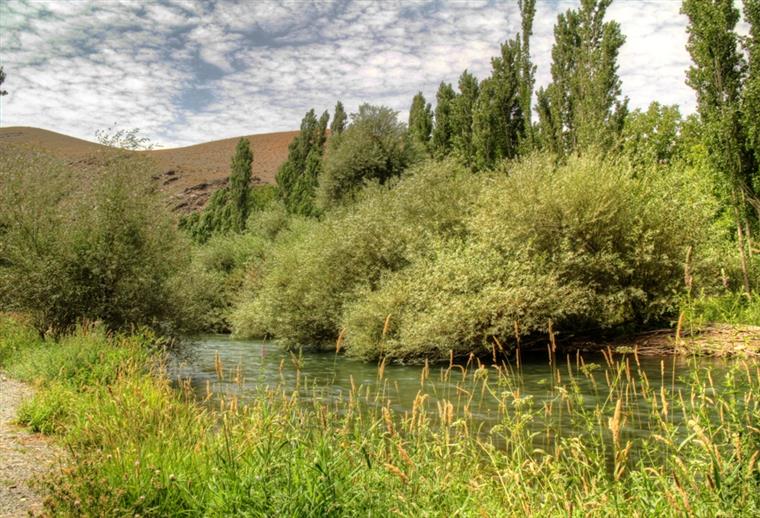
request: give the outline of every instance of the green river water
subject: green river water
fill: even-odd
[[[429,366],[429,373],[423,387],[421,381],[423,366],[389,364],[380,372],[378,365],[331,353],[305,352],[295,355],[284,351],[272,341],[237,340],[225,335],[208,335],[189,340],[182,349],[182,355],[172,362],[171,373],[174,378],[189,383],[200,400],[210,391],[214,394],[210,404],[222,396],[229,400],[234,397],[243,405],[262,389],[298,390],[302,397],[330,404],[347,398],[353,387],[369,407],[387,405],[399,416],[410,412],[415,398],[422,392],[428,395],[426,403],[434,412],[439,401],[451,402],[457,415],[466,415],[484,433],[499,423],[499,406],[505,392],[530,401],[534,408],[551,408],[550,427],[552,433],[581,434],[588,431],[562,412],[563,396],[570,390],[581,396],[575,399],[590,411],[601,407],[606,415],[612,412],[615,403],[610,397],[609,382],[630,375],[641,388],[646,381],[650,394],[662,394],[661,387],[674,398],[679,395],[687,400],[693,397],[691,377],[699,374],[704,379],[707,367],[716,388],[707,390],[741,390],[740,376],[733,389],[724,387],[723,382],[734,361],[703,358],[697,360],[674,357],[639,357],[637,362],[632,354],[614,357],[621,363],[610,365],[600,353],[556,358],[551,366],[546,353],[525,357],[519,369],[515,365],[503,364],[500,377],[495,366],[484,365],[481,374],[489,377],[489,390],[485,390],[473,364],[466,370],[446,364]],[[628,438],[643,437],[648,433],[647,419],[651,418],[652,400],[632,391],[630,382],[628,389],[618,388],[617,397],[625,397],[628,415],[624,432]],[[536,430],[547,431],[547,421],[534,424]],[[669,415],[675,425],[681,424],[678,415]],[[217,370],[220,363],[224,374],[220,380]],[[750,362],[748,366],[754,372],[758,365]],[[627,360],[630,369],[623,368]]]

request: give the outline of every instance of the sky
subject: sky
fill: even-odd
[[[412,98],[418,90],[433,102],[440,81],[455,83],[465,68],[482,79],[490,73],[490,58],[499,52],[499,44],[519,32],[520,21],[515,0],[356,1],[252,0],[242,2],[177,0],[134,1],[100,0],[0,0],[0,62],[5,68],[7,96],[0,98],[0,126],[37,126],[93,141],[96,131],[110,127],[137,128],[159,146],[174,147],[241,135],[297,129],[306,110],[331,111],[339,98],[351,113],[363,102],[389,105],[405,120]],[[679,13],[681,0],[615,0],[606,17],[618,21],[627,39],[618,59],[623,88],[632,108],[646,107],[652,101],[680,105],[684,114],[694,110],[695,96],[684,80],[691,59],[686,51],[686,18]],[[558,13],[577,6],[580,0],[538,0],[531,47],[538,87],[549,82],[553,28]]]

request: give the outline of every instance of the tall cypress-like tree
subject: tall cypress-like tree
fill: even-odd
[[[621,101],[621,83],[617,73],[617,59],[619,51],[625,40],[618,22],[604,22],[606,11],[612,0],[581,0],[580,9],[568,11],[559,15],[554,29],[555,41],[552,49],[551,82],[546,88],[538,90],[538,107],[540,131],[544,146],[561,156],[573,151],[579,151],[595,145],[607,150],[616,143],[622,129],[627,109],[627,99]]]
[[[249,141],[245,138],[242,138],[238,141],[231,165],[231,171],[228,184],[229,194],[232,211],[232,217],[231,226],[233,230],[240,232],[245,228],[250,206],[250,185],[252,170],[253,154],[251,150]]]
[[[522,33],[500,45],[500,56],[492,58],[492,75],[481,83],[479,95],[473,111],[472,122],[472,145],[475,167],[481,169],[491,167],[500,160],[513,158],[522,152],[527,152],[533,145],[533,137],[531,111],[535,68],[530,59],[529,43],[535,11],[535,0],[519,0],[518,4],[522,18]]]
[[[756,164],[760,164],[760,0],[744,0],[744,17],[749,26],[749,33],[745,41],[745,46],[748,59],[747,73],[744,85],[744,91],[742,103],[743,107],[744,123],[747,129],[748,137],[748,147],[753,150]],[[760,171],[756,171],[752,183],[755,194],[760,192]]]
[[[738,37],[735,30],[739,17],[739,11],[733,6],[733,0],[684,0],[681,11],[689,18],[687,47],[694,63],[687,73],[687,82],[696,91],[698,111],[703,122],[703,133],[709,154],[715,170],[723,174],[730,189],[737,230],[737,241],[743,273],[743,283],[745,291],[750,292],[749,269],[747,255],[751,253],[751,246],[746,246],[748,223],[746,198],[754,196],[753,177],[757,171],[757,163],[747,140],[746,118],[742,117],[742,97],[743,75],[747,65],[738,47]],[[752,107],[747,106],[745,94],[745,112],[751,111]]]
[[[316,214],[314,199],[316,187],[321,166],[321,161],[327,136],[326,132],[329,118],[329,114],[325,111],[319,120],[312,108],[303,118],[299,134],[294,139],[289,146],[287,158],[278,171],[276,178],[279,194],[289,212],[304,215],[312,215]]]
[[[501,45],[501,55],[492,59],[492,75],[481,84],[480,93],[473,115],[473,145],[475,153],[475,164],[478,169],[489,168],[502,159],[515,157],[518,153],[520,140],[524,134],[524,121],[520,96],[520,46],[518,40],[510,40]]]
[[[432,149],[434,156],[440,158],[444,157],[450,153],[452,149],[454,132],[452,112],[456,94],[451,84],[443,82],[441,82],[436,97],[435,120],[434,127],[432,133]]]
[[[535,138],[532,117],[532,100],[534,91],[536,66],[532,62],[530,55],[530,39],[533,33],[533,23],[535,15],[535,0],[518,0],[518,4],[521,15],[520,64],[520,84],[519,91],[520,103],[524,121],[523,125],[524,131],[521,141],[521,152],[527,152],[535,146]]]
[[[344,107],[341,101],[337,101],[335,108],[332,122],[330,126],[331,134],[332,136],[336,136],[341,134],[344,130],[346,126],[347,119],[347,115],[345,111]]]
[[[433,115],[431,105],[426,100],[422,92],[418,92],[414,97],[410,109],[408,127],[409,135],[413,142],[417,143],[423,150],[429,151],[431,134],[433,126]]]
[[[240,232],[245,229],[251,206],[251,199],[250,184],[252,173],[253,154],[248,139],[242,137],[238,142],[231,163],[230,173],[227,185],[213,193],[202,212],[193,214],[184,218],[180,222],[180,226],[188,232],[194,240],[203,243],[216,234],[221,234],[231,232]]]
[[[480,87],[477,78],[466,70],[460,76],[458,84],[459,93],[454,101],[453,112],[453,130],[454,132],[453,143],[454,150],[467,166],[473,166],[475,152],[473,146],[473,113],[479,94]]]

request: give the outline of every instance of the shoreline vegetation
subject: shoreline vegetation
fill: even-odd
[[[18,420],[34,430],[51,435],[68,448],[70,461],[45,477],[48,512],[57,516],[344,516],[362,515],[497,516],[520,514],[528,516],[606,516],[624,513],[633,516],[754,516],[760,511],[760,410],[755,393],[760,389],[760,369],[755,361],[738,360],[719,378],[707,367],[695,367],[685,388],[671,389],[669,369],[663,365],[662,384],[638,370],[636,354],[608,355],[603,364],[586,364],[581,357],[559,362],[552,376],[552,398],[540,403],[522,392],[519,370],[477,362],[445,371],[452,389],[431,399],[424,382],[431,372],[422,366],[420,389],[411,412],[397,414],[383,388],[371,393],[358,386],[336,401],[307,386],[288,392],[276,387],[264,388],[244,404],[233,397],[209,393],[205,402],[197,402],[187,386],[174,389],[162,366],[162,341],[148,330],[132,335],[110,334],[88,325],[56,340],[40,338],[34,330],[9,317],[0,320],[0,366],[15,377],[36,385],[36,394],[22,405]],[[501,402],[495,426],[479,430],[470,413],[484,397]],[[593,407],[586,404],[578,383],[592,381],[599,397]],[[581,435],[559,434],[561,422],[571,422],[585,430]],[[220,376],[228,376],[224,366],[219,365]]]
[[[0,147],[0,369],[38,389],[19,409],[18,420],[32,430],[53,436],[70,451],[66,463],[46,477],[48,513],[63,516],[620,516],[760,516],[760,366],[757,361],[760,294],[760,0],[743,0],[748,36],[735,32],[740,13],[730,0],[683,0],[691,58],[686,82],[697,92],[697,113],[682,117],[678,107],[658,104],[630,111],[617,74],[619,51],[625,39],[617,22],[604,20],[611,0],[584,0],[557,18],[550,83],[536,90],[530,48],[535,0],[520,0],[521,32],[502,44],[485,79],[464,71],[455,86],[442,81],[432,106],[421,92],[414,96],[407,125],[390,107],[363,103],[350,115],[339,101],[331,114],[307,111],[273,185],[251,187],[255,159],[248,140],[241,139],[231,159],[230,176],[199,213],[173,214],[157,188],[155,164],[133,151],[149,144],[134,130],[99,135],[105,145],[94,159],[67,165],[43,152],[10,145]],[[318,387],[267,387],[246,403],[210,391],[200,403],[189,386],[174,387],[165,367],[166,349],[175,338],[201,332],[231,332],[240,337],[267,337],[291,351],[312,347],[377,363],[379,380],[387,363],[419,363],[420,389],[411,412],[395,413],[383,388],[356,387],[336,401],[325,397]],[[522,392],[520,353],[534,347],[549,358],[551,395],[546,401]],[[663,358],[660,380],[651,380],[637,362],[646,353],[685,355],[693,367],[683,387],[667,383]],[[498,422],[487,430],[473,420],[472,406],[485,397],[499,408]],[[430,364],[446,363],[446,394],[426,393]],[[602,351],[604,362],[591,364],[563,351],[574,344]],[[703,355],[733,357],[724,374],[714,373]],[[572,422],[583,434],[562,434],[562,422]],[[596,400],[586,399],[580,385],[590,386]]]

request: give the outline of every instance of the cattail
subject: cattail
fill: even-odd
[[[215,361],[214,359],[215,366],[215,370],[217,377],[220,381],[224,379],[223,367],[221,358],[219,353],[218,350],[215,354]]]
[[[386,363],[386,358],[388,357],[383,357],[380,364],[378,368],[378,379],[382,380],[384,377],[384,371]]]
[[[620,441],[620,436],[622,421],[622,400],[618,398],[613,416],[613,417],[608,420],[608,426],[612,433],[613,438],[613,442],[616,447],[619,447]]]
[[[548,330],[551,346],[551,352],[554,353],[556,352],[556,342],[554,333],[553,328],[553,323],[551,319],[548,322]]]
[[[439,417],[442,423],[446,426],[450,426],[453,422],[453,404],[446,400],[444,400],[438,403]]]
[[[681,336],[683,323],[685,315],[685,313],[681,312],[678,319],[675,337],[675,345],[677,346],[681,344]]]

